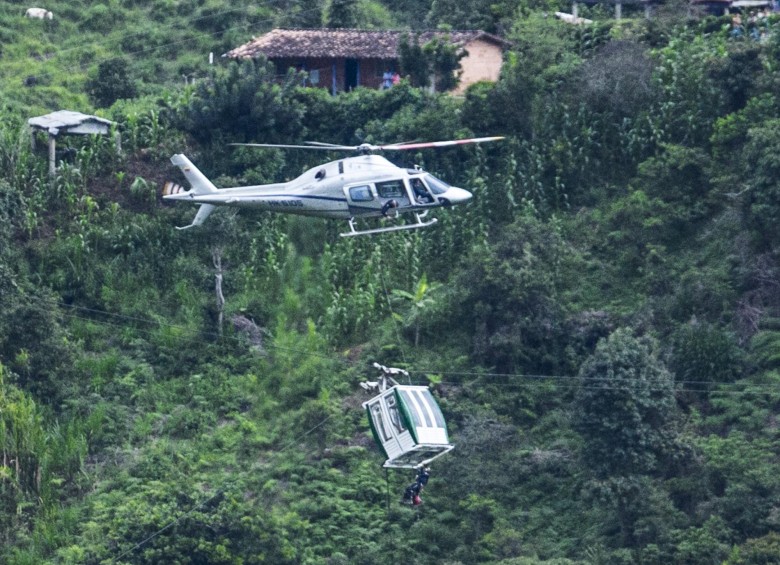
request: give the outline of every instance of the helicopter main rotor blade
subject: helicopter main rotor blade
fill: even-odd
[[[443,147],[466,144],[471,144],[495,141],[503,139],[505,138],[502,136],[496,136],[492,137],[488,137],[453,140],[430,142],[396,144],[377,146],[374,148],[381,150],[403,150],[436,147]]]
[[[229,145],[238,146],[244,146],[264,148],[278,148],[301,149],[330,150],[346,150],[353,151],[357,148],[348,146],[328,145],[297,145],[275,144],[245,143],[232,143]]]
[[[306,145],[276,144],[250,143],[232,143],[229,145],[269,148],[309,149],[339,151],[356,151],[366,154],[376,151],[389,150],[404,150],[452,146],[457,145],[472,144],[497,141],[505,138],[502,136],[495,136],[493,137],[487,137],[452,140],[429,142],[413,142],[409,143],[405,142],[385,145],[377,145],[366,143],[356,146],[350,146],[313,141],[305,141]]]
[[[358,149],[358,146],[348,146],[344,145],[313,141],[306,141],[305,143],[310,144],[306,147],[317,147],[330,148],[336,150],[351,150],[353,151]]]

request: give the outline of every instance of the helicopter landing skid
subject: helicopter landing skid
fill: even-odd
[[[341,233],[340,236],[347,237],[373,234],[415,229],[423,228],[435,224],[438,220],[434,218],[428,221],[423,221],[422,219],[427,213],[427,211],[422,214],[415,213],[416,223],[395,226],[365,230],[356,230],[354,223],[354,217],[348,220],[350,228],[350,231],[346,233]]]

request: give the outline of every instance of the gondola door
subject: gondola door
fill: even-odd
[[[375,398],[367,404],[367,411],[371,428],[377,442],[381,447],[385,455],[388,460],[392,459],[402,452],[401,445],[393,431],[393,427],[391,423],[389,414],[387,411],[384,400],[384,396],[380,396]]]

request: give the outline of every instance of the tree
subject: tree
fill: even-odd
[[[223,134],[235,141],[247,141],[261,137],[264,141],[285,140],[300,132],[303,107],[292,94],[299,81],[297,75],[291,71],[281,85],[277,83],[274,65],[263,59],[253,59],[217,68],[208,79],[200,81],[189,103],[180,114],[181,127],[193,134],[199,141],[207,142]]]
[[[37,400],[56,406],[71,383],[73,350],[62,324],[62,315],[54,298],[38,289],[38,293],[20,288],[11,280],[12,292],[0,295],[0,359],[8,359],[7,366],[20,377],[25,391],[33,394]]]
[[[602,339],[597,345],[595,353],[586,360],[579,372],[580,388],[576,395],[574,426],[585,441],[582,455],[585,463],[598,478],[651,473],[660,469],[673,451],[675,444],[675,401],[672,375],[658,358],[656,341],[648,337],[634,337],[629,329],[618,329],[606,339]]]
[[[717,45],[717,40],[707,42],[700,36],[688,36],[684,34],[670,41],[669,45],[658,52],[659,57],[656,69],[656,75],[661,94],[651,108],[649,113],[654,133],[658,141],[676,143],[687,146],[704,144],[711,137],[714,120],[723,110],[725,96],[721,87],[711,75],[712,65],[716,65],[726,51],[722,46]]]
[[[517,2],[505,0],[433,0],[430,5],[430,10],[425,19],[430,28],[447,26],[453,29],[479,29],[494,33],[500,31],[517,9]]]
[[[717,383],[731,382],[739,373],[741,366],[741,351],[737,345],[736,338],[732,335],[711,324],[693,322],[680,327],[673,336],[674,351],[670,367],[674,370],[677,381],[693,381],[692,386],[696,387],[697,382],[702,389],[708,382]]]
[[[613,114],[618,119],[633,116],[645,110],[655,97],[657,92],[652,82],[652,74],[653,66],[646,48],[636,43],[625,41],[612,41],[598,49],[596,56],[587,59],[578,70],[576,77],[572,84],[573,88],[572,97],[583,102],[596,112]]]
[[[326,27],[331,28],[354,28],[358,27],[358,4],[359,0],[330,0],[327,8],[325,17]]]
[[[437,283],[428,284],[426,275],[424,273],[416,287],[414,293],[399,289],[392,289],[393,295],[402,299],[408,303],[408,311],[405,320],[402,316],[395,314],[399,319],[409,325],[413,325],[414,329],[414,343],[416,348],[419,344],[420,330],[421,320],[425,310],[435,302],[431,295],[441,286]]]
[[[418,87],[426,87],[430,85],[430,71],[428,58],[422,46],[420,45],[418,35],[411,39],[405,34],[401,36],[399,44],[399,65],[402,74],[408,77],[412,85]]]
[[[280,20],[275,27],[298,28],[318,28],[322,26],[323,12],[323,0],[296,0],[288,4],[281,12],[279,16]]]
[[[780,240],[776,228],[780,219],[780,119],[775,118],[756,125],[749,130],[747,142],[742,153],[742,160],[744,190],[747,190],[744,202],[745,223],[755,235],[761,246],[776,245]]]
[[[125,99],[134,98],[138,92],[126,60],[121,58],[112,58],[99,64],[96,76],[87,80],[86,90],[91,100],[96,106],[105,108],[110,106],[119,99]]]
[[[446,38],[435,38],[424,46],[423,50],[429,59],[431,71],[434,78],[434,87],[437,92],[445,92],[453,89],[458,85],[461,72],[460,60],[467,55],[466,51],[455,46]]]
[[[401,38],[399,44],[399,64],[402,74],[409,77],[411,84],[418,87],[426,87],[431,86],[431,80],[436,91],[444,92],[455,88],[459,81],[460,60],[467,55],[466,51],[457,47],[448,41],[447,37],[441,38],[436,38],[421,46],[418,35],[411,39],[405,33]]]
[[[469,328],[474,354],[479,361],[494,366],[497,370],[509,372],[520,368],[524,371],[552,372],[566,370],[566,342],[564,326],[566,301],[561,299],[567,282],[566,273],[580,264],[579,257],[563,238],[556,223],[546,224],[530,214],[503,228],[499,238],[488,248],[475,249],[467,261],[467,266],[451,287],[453,291],[450,327]]]

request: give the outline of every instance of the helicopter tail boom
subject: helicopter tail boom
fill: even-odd
[[[218,190],[208,178],[183,154],[176,154],[171,157],[171,162],[180,169],[192,187],[191,193],[195,195],[217,192]]]

